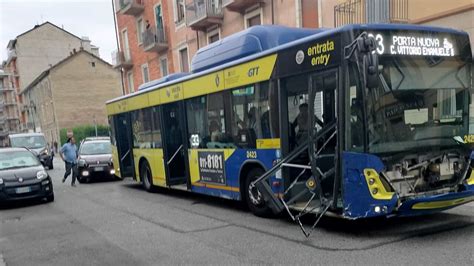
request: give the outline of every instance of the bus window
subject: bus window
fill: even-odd
[[[362,92],[360,86],[356,86],[356,82],[353,76],[351,76],[348,97],[349,95],[349,101],[350,111],[348,115],[349,117],[349,121],[347,129],[348,142],[348,146],[352,149],[359,151],[362,151],[363,145],[363,114],[362,110],[363,106],[362,101]]]
[[[270,97],[276,98],[270,90],[268,81],[263,83],[241,87],[232,91],[232,134],[234,138],[234,144],[237,146],[247,148],[255,148],[257,139],[277,137],[277,133],[273,129],[271,121],[274,120],[278,123],[278,111],[270,111]],[[276,104],[271,106],[277,107],[279,105]]]
[[[133,147],[141,149],[152,148],[152,129],[151,108],[144,109],[138,110],[132,112],[132,121],[133,141]]]
[[[115,127],[114,118],[113,116],[109,116],[108,118],[109,124],[109,133],[111,141],[111,144],[114,146],[116,146],[115,131]]]
[[[155,148],[162,148],[162,147],[161,126],[159,112],[159,108],[160,107],[156,106],[152,108],[152,133],[153,143],[152,147]]]
[[[288,133],[289,137],[289,144],[290,150],[294,149],[298,144],[298,140],[302,140],[302,135],[308,126],[302,125],[306,123],[308,115],[308,102],[309,98],[308,91],[308,75],[301,75],[287,78],[282,80],[281,84],[283,88],[287,92],[288,110],[288,119],[289,129]]]
[[[232,140],[228,135],[226,131],[226,121],[224,107],[224,92],[221,92],[191,99],[186,102],[187,116],[188,130],[189,134],[188,138],[191,148],[234,148]]]

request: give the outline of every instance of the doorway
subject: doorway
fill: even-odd
[[[185,134],[183,119],[184,119],[181,104],[183,103],[171,103],[164,105],[163,104],[162,121],[164,136],[163,146],[164,150],[164,158],[167,174],[167,184],[172,185],[182,184],[186,183],[186,166],[185,155],[186,145],[184,132]]]
[[[130,113],[123,113],[115,116],[114,127],[115,125],[116,138],[120,171],[122,177],[135,177],[133,154],[132,138],[131,134],[132,130],[131,125],[131,118]]]

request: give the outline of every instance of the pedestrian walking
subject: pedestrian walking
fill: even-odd
[[[62,181],[64,183],[71,172],[72,172],[72,177],[71,186],[76,187],[75,183],[78,172],[77,165],[78,152],[75,139],[74,137],[69,137],[66,142],[62,147],[59,154],[60,154],[61,158],[65,163],[65,168],[66,170],[63,178]]]

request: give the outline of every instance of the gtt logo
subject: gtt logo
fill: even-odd
[[[250,77],[257,76],[258,74],[259,68],[258,66],[256,67],[250,68],[248,72],[248,77]]]

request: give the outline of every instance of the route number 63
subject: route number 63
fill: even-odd
[[[384,44],[383,45],[384,41],[383,38],[381,34],[376,34],[374,37],[374,34],[370,33],[369,32],[368,36],[374,38],[376,42],[376,52],[379,54],[383,54],[385,49]],[[375,51],[372,52],[375,53]]]

